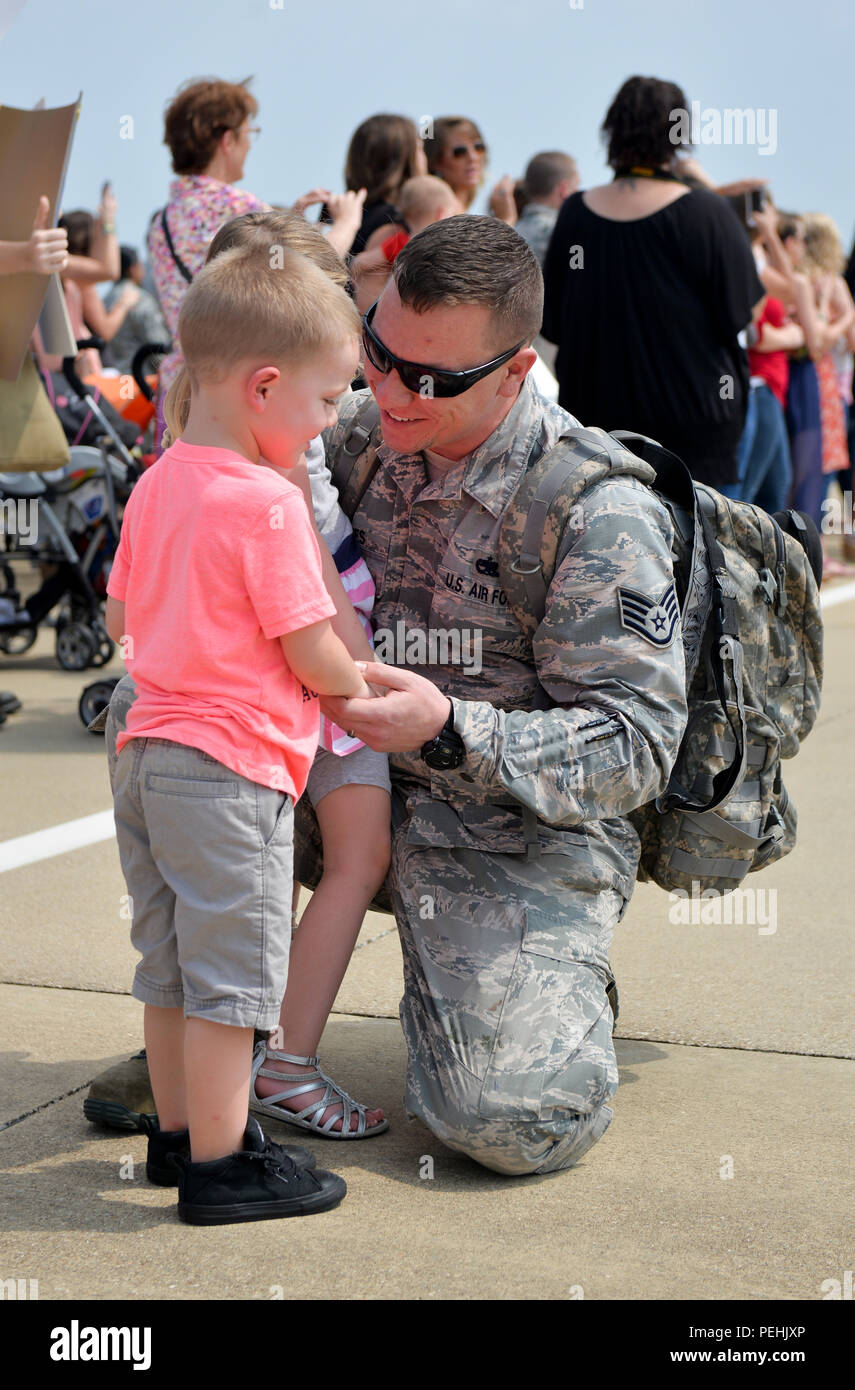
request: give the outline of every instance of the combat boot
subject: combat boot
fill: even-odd
[[[149,1078],[145,1048],[132,1057],[108,1069],[93,1080],[83,1106],[85,1118],[98,1125],[114,1129],[147,1132],[146,1119],[155,1114],[155,1106]]]
[[[102,1073],[94,1079],[83,1105],[84,1114],[87,1119],[102,1127],[130,1131],[151,1132],[145,1120],[156,1115],[156,1108],[151,1087],[144,1048],[135,1055]],[[268,1037],[266,1032],[255,1030],[255,1043]]]
[[[619,1016],[619,994],[616,982],[613,977],[610,983],[607,987],[606,992],[607,999],[613,1016],[612,1028],[612,1032],[614,1032]]]

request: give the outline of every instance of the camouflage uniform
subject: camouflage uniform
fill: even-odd
[[[381,445],[380,466],[352,520],[377,589],[374,619],[380,651],[389,634],[442,630],[464,658],[455,663],[439,652],[396,651],[394,661],[430,678],[454,703],[454,724],[466,747],[465,762],[452,772],[432,771],[415,751],[390,755],[393,786],[393,855],[388,887],[402,942],[405,986],[399,1014],[409,1050],[405,1105],[447,1145],[504,1174],[545,1172],[572,1166],[605,1132],[618,1080],[607,999],[609,942],[634,888],[640,843],[625,814],[658,794],[667,781],[686,721],[684,660],[679,625],[669,645],[660,648],[621,623],[617,586],[645,595],[661,595],[671,581],[671,522],[663,506],[634,478],[607,479],[584,494],[583,523],[554,576],[543,620],[531,640],[524,635],[498,582],[497,541],[501,522],[527,466],[555,441],[573,419],[540,396],[527,379],[516,403],[494,434],[442,479],[429,481],[423,454],[401,455]],[[304,799],[298,806],[295,847],[298,879],[312,885],[318,878],[316,830]],[[365,393],[349,398],[325,443],[331,469]],[[474,670],[472,635],[480,632],[482,671]]]

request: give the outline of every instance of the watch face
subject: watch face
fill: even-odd
[[[464,749],[458,743],[444,738],[440,735],[435,746],[423,755],[423,759],[428,766],[437,770],[448,770],[457,767],[464,759]]]

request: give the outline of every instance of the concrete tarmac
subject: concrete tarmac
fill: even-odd
[[[178,1223],[173,1192],[146,1184],[144,1136],[97,1130],[83,1118],[82,1101],[92,1077],[141,1046],[141,1006],[128,995],[133,966],[117,852],[109,839],[0,873],[0,1194],[0,1278],[38,1279],[40,1299],[268,1299],[280,1296],[319,1299],[822,1299],[822,1284],[855,1267],[853,1240],[853,909],[846,874],[852,850],[855,601],[827,611],[825,691],[821,716],[796,761],[784,765],[785,782],[799,812],[799,842],[793,854],[751,878],[753,920],[682,925],[666,892],[640,884],[615,940],[612,957],[622,996],[616,1043],[621,1080],[612,1127],[575,1169],[546,1177],[504,1179],[451,1152],[403,1114],[404,1047],[397,1019],[402,963],[392,918],[369,913],[320,1048],[324,1066],[353,1096],[386,1109],[392,1128],[377,1139],[355,1143],[316,1140],[271,1121],[272,1138],[311,1143],[320,1162],[347,1177],[349,1194],[339,1209],[314,1218],[198,1230]],[[23,658],[0,657],[0,688],[15,690],[25,706],[0,729],[0,843],[110,808],[103,741],[86,733],[75,708],[84,684],[123,668],[72,674],[57,668],[48,631]]]

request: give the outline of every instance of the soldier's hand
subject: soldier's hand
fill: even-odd
[[[322,711],[345,730],[352,733],[377,752],[402,752],[420,749],[424,743],[437,736],[445,724],[451,709],[451,701],[429,680],[413,672],[377,663],[359,664],[367,683],[387,688],[387,693],[384,699],[321,697]]]

